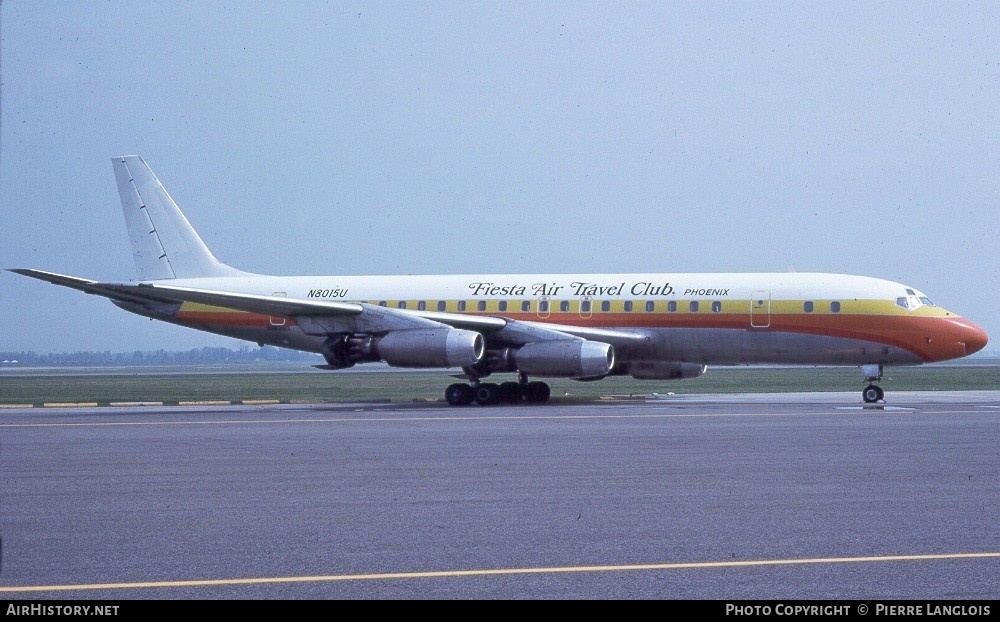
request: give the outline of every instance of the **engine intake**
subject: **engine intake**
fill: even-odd
[[[539,376],[581,378],[599,378],[607,375],[614,366],[615,358],[614,348],[609,344],[600,342],[580,340],[567,340],[529,343],[520,348],[513,356],[518,370],[527,374]]]

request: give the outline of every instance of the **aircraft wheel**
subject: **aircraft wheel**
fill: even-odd
[[[522,386],[516,382],[504,382],[499,385],[500,393],[500,401],[507,403],[517,403],[522,400],[523,396]]]
[[[476,402],[481,405],[494,405],[499,403],[501,395],[500,392],[500,386],[492,383],[485,383],[479,385],[475,390],[474,388]]]
[[[550,394],[550,388],[548,384],[538,381],[534,381],[526,384],[524,390],[527,401],[534,403],[543,403],[549,400]]]
[[[447,403],[454,406],[471,404],[475,396],[471,386],[463,383],[456,383],[447,387],[445,394]]]
[[[865,403],[874,403],[880,400],[884,397],[884,391],[877,385],[872,384],[867,386],[863,391],[862,395]]]

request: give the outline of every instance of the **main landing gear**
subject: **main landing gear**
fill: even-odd
[[[543,403],[549,400],[550,394],[550,388],[548,384],[538,381],[528,382],[526,374],[520,373],[517,382],[510,381],[498,384],[492,383],[481,383],[478,378],[473,378],[470,383],[456,383],[449,386],[445,392],[445,398],[449,405],[469,405],[474,401],[481,405],[494,405],[502,403],[515,404],[523,400],[532,403]]]
[[[865,380],[868,384],[862,392],[862,396],[865,403],[875,403],[884,399],[884,391],[876,382],[882,380],[883,369],[881,364],[861,365],[861,370]]]

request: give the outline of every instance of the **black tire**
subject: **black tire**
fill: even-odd
[[[445,394],[445,398],[449,405],[458,406],[471,404],[474,397],[474,392],[470,385],[462,383],[456,383],[447,387]]]
[[[499,385],[500,389],[500,401],[506,403],[511,403],[511,404],[520,402],[523,398],[522,386],[516,382],[504,382]]]
[[[482,383],[474,391],[476,402],[481,405],[494,405],[500,402],[500,389],[499,385],[491,383]]]
[[[550,396],[550,387],[546,383],[538,381],[534,381],[526,384],[524,388],[525,397],[528,402],[535,403],[542,403],[547,402]]]
[[[880,387],[876,385],[876,387],[878,394],[878,401],[883,401],[884,399],[884,390]]]
[[[876,385],[869,385],[862,392],[863,399],[865,403],[874,403],[880,400],[885,395],[881,388]]]

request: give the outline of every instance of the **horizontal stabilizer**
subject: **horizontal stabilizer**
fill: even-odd
[[[113,291],[203,304],[272,316],[292,317],[301,315],[316,316],[356,315],[364,312],[362,304],[331,301],[310,300],[199,289],[156,284],[109,284],[104,286]]]
[[[173,302],[175,301],[151,295],[136,294],[114,290],[114,285],[104,284],[96,281],[33,269],[7,269],[11,272],[78,290],[90,294],[102,296],[116,300],[134,302],[142,304],[153,302],[158,303]]]
[[[75,277],[34,269],[22,269],[6,269],[10,272],[64,286],[86,292],[89,288],[97,283],[96,281]]]

